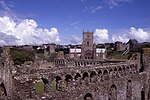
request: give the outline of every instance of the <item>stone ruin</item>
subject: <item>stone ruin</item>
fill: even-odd
[[[90,60],[72,60],[61,57],[56,58],[52,64],[41,60],[36,58],[34,62],[26,62],[19,66],[14,65],[9,53],[9,47],[4,47],[1,55],[0,68],[0,100],[150,100],[150,49],[143,49],[143,54],[141,55],[137,53],[133,60],[125,61],[119,61],[105,60],[101,61],[89,59]]]

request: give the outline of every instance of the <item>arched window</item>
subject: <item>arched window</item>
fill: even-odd
[[[42,77],[43,78],[41,78],[44,84],[44,85],[48,84],[48,80],[47,79]]]
[[[101,75],[102,73],[102,71],[100,69],[98,72],[98,75]]]
[[[83,80],[88,77],[89,77],[88,73],[86,72],[84,72],[83,76]]]
[[[91,93],[87,93],[84,97],[84,100],[93,100],[92,94]]]
[[[120,73],[122,70],[122,68],[120,66],[119,69],[118,69]]]
[[[92,71],[90,75],[90,77],[96,76],[96,72],[94,71]]]
[[[106,75],[108,74],[108,71],[106,70],[105,69],[103,74]]]
[[[56,82],[57,82],[61,80],[61,77],[57,75],[56,78],[55,76]]]
[[[57,75],[55,78],[56,80],[55,79],[56,83],[56,89],[59,90],[59,84],[61,83],[59,83],[61,79],[61,77]],[[54,80],[53,83],[54,85]]]
[[[73,78],[72,77],[71,75],[67,74],[65,77],[65,81],[70,82],[71,82]]]
[[[87,42],[87,47],[89,47],[89,42]]]
[[[108,100],[117,100],[117,89],[115,85],[113,84],[110,89],[109,97]]]
[[[78,73],[77,73],[74,78],[75,80],[79,80],[77,79],[81,77],[82,76]]]
[[[130,79],[127,83],[127,85],[126,96],[127,100],[132,100],[132,84]]]
[[[111,68],[109,71],[109,74],[112,74],[113,70]]]

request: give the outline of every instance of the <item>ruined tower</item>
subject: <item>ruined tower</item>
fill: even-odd
[[[93,37],[94,32],[83,32],[83,40],[81,50],[81,59],[94,59],[95,57],[95,52],[94,54],[95,49],[94,51]]]

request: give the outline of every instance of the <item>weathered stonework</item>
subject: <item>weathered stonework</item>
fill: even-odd
[[[49,64],[48,62],[36,59],[34,62],[27,62],[19,66],[14,66],[10,58],[9,53],[9,48],[4,48],[1,59],[0,70],[0,80],[1,78],[0,84],[1,84],[0,89],[0,93],[5,95],[0,96],[0,100],[88,100],[103,100],[150,100],[150,77],[149,79],[150,73],[150,54],[149,49],[144,49],[143,56],[143,60],[144,70],[140,71],[142,65],[140,62],[140,58],[139,54],[134,55],[136,59],[128,61],[112,61],[108,60],[104,61],[88,60],[71,60],[63,58],[63,57],[55,59],[54,64]],[[39,80],[43,80],[44,86],[44,93],[40,94],[36,94],[35,84]],[[1,83],[4,83],[5,88],[4,89]],[[3,93],[6,88],[6,95]],[[47,79],[48,83],[44,81]],[[55,84],[51,84],[56,82],[56,88]]]

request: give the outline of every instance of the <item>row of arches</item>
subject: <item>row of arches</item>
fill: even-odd
[[[90,66],[96,65],[100,65],[101,64],[102,66],[103,62],[99,62],[89,61],[74,61],[73,64],[75,66],[87,66],[92,65]]]
[[[65,75],[65,81],[69,82],[73,80],[82,80],[80,79],[84,80],[86,78],[92,78],[96,76],[106,79],[112,78],[116,76],[112,76],[114,75],[119,76],[117,77],[124,76],[130,73],[130,74],[135,73],[137,73],[137,67],[132,65],[131,65],[129,66],[118,67],[118,68],[116,67],[108,69],[101,69],[97,71],[93,71],[89,73],[90,72],[86,71],[82,74],[78,73],[76,73],[74,77],[72,75],[68,74]],[[57,75],[56,78],[55,76],[57,82],[62,79],[61,77]]]
[[[64,59],[55,59],[55,65],[65,65],[66,63]]]

